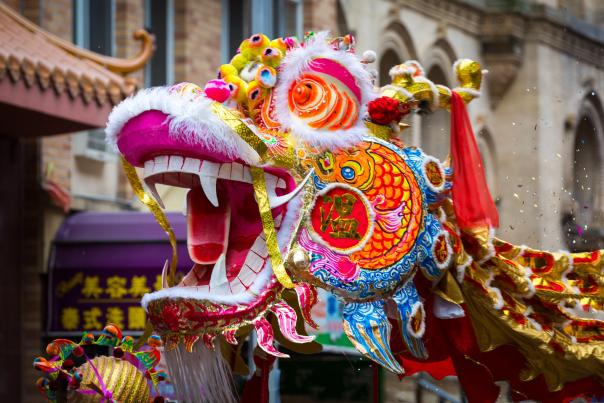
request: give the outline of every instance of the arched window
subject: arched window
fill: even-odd
[[[387,25],[381,36],[381,42],[379,66],[379,82],[382,86],[390,83],[389,70],[396,65],[400,64],[406,60],[413,59],[418,59],[413,41],[407,29],[398,21],[394,20]]]
[[[599,212],[600,208],[600,197],[602,190],[602,177],[601,138],[601,133],[598,133],[597,127],[591,117],[584,115],[581,119],[576,129],[574,149],[573,190],[572,190],[575,203],[574,213],[577,224],[583,226],[592,224]]]
[[[571,194],[572,192],[572,208],[566,223],[568,235],[569,248],[573,250],[587,250],[601,247],[604,242],[604,188],[604,133],[601,104],[593,91],[584,101],[574,133],[573,162]]]
[[[450,148],[450,113],[442,109],[438,109],[428,114],[423,116],[421,120],[421,147],[426,153],[436,157],[442,161],[446,159]],[[443,69],[438,65],[434,65],[427,71],[427,78],[437,84],[449,85],[448,80]]]
[[[403,62],[400,60],[399,56],[395,51],[391,49],[387,49],[383,54],[380,60],[379,65],[379,74],[380,86],[386,85],[390,83],[389,70],[393,67]]]

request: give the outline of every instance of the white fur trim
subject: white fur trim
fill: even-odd
[[[407,331],[415,338],[420,338],[424,335],[425,331],[425,318],[426,316],[423,304],[420,300],[413,305],[410,314],[406,324]],[[416,333],[411,327],[412,320],[410,319],[416,315],[418,311],[421,311],[421,321],[420,328]]]
[[[493,308],[497,310],[501,310],[502,309],[504,305],[504,301],[501,292],[498,288],[494,287],[491,286],[491,284],[494,279],[494,272],[491,272],[486,282],[485,283],[485,288],[490,292],[494,293],[496,297],[496,301],[493,305]]]
[[[530,316],[533,312],[533,308],[532,306],[528,306],[528,307],[524,313],[524,315],[528,321],[535,329],[536,330],[540,332],[543,331],[542,326],[536,321],[532,318]]]
[[[422,173],[425,179],[427,187],[435,193],[441,193],[445,188],[446,182],[446,178],[445,171],[441,163],[437,158],[427,155],[424,160],[422,164]],[[437,166],[442,178],[442,184],[438,187],[431,183],[426,173],[426,165],[431,162],[435,162]]]
[[[406,74],[410,74],[409,75],[413,74],[413,69],[410,67],[404,64],[401,64],[391,67],[388,73],[391,80],[395,80],[398,76],[402,76]]]
[[[438,234],[435,239],[437,239],[444,234],[447,253],[447,257],[445,261],[440,264],[435,257],[435,249],[437,244],[438,243],[434,242],[431,248],[431,252],[433,260],[438,268],[441,270],[448,268],[451,262],[453,254],[453,251],[450,244],[449,233],[445,230],[441,230]]]
[[[457,266],[456,269],[457,271],[456,276],[457,280],[460,284],[463,283],[465,276],[465,272],[468,267],[472,264],[473,260],[473,258],[469,255],[467,255],[467,257],[466,261],[462,264]]]
[[[571,285],[568,281],[567,275],[572,272],[573,272],[574,268],[574,260],[570,252],[561,250],[558,252],[560,253],[568,259],[568,268],[562,273],[561,278],[562,282],[570,289],[574,291],[576,293],[580,293],[580,290],[576,287]]]
[[[601,321],[604,321],[604,312],[600,310],[590,309],[589,311],[585,311],[577,301],[578,306],[572,307],[568,307],[564,306],[564,302],[560,302],[558,305],[562,311],[568,315],[573,318],[586,319],[593,319]]]
[[[526,294],[522,295],[522,297],[528,299],[532,298],[535,294],[536,290],[534,285],[531,279],[531,275],[533,274],[532,270],[528,267],[523,267],[524,271],[524,277],[529,289]]]
[[[447,215],[445,211],[442,207],[439,207],[437,211],[438,215],[438,220],[440,223],[444,223],[447,222]]]
[[[355,252],[362,250],[373,234],[375,223],[375,213],[369,201],[361,191],[347,184],[335,182],[328,185],[316,194],[312,202],[307,211],[312,212],[318,199],[330,191],[337,188],[344,188],[351,191],[357,195],[363,203],[366,210],[369,214],[367,232],[355,247],[344,250],[337,249],[330,245],[316,233],[309,220],[308,232],[313,241],[320,244],[333,251],[339,254],[345,255],[349,255]]]
[[[414,67],[419,71],[419,75],[425,77],[426,74],[424,69],[420,62],[414,59],[409,59],[411,60],[406,60],[403,64],[408,66],[409,71],[410,73],[414,73],[414,71],[412,67],[409,66],[415,66]]]
[[[490,259],[495,256],[496,252],[493,244],[494,234],[495,232],[493,228],[489,228],[489,237],[487,243],[487,248],[488,252],[487,253],[483,258],[478,261],[479,265],[484,263]]]
[[[457,87],[452,90],[458,93],[465,93],[475,98],[479,98],[481,96],[481,92],[477,90],[469,88],[461,87]]]
[[[260,293],[266,288],[270,280],[274,277],[271,264],[268,257],[261,272],[257,276],[249,289],[238,294],[226,295],[218,295],[206,292],[199,291],[196,286],[188,287],[173,287],[164,289],[144,295],[142,299],[141,304],[146,311],[148,304],[153,301],[166,298],[174,299],[179,298],[202,300],[229,305],[248,304],[255,300]],[[295,232],[295,226],[299,219],[304,195],[304,191],[301,191],[296,197],[289,202],[287,211],[277,235],[277,239],[283,254],[286,254],[288,246]]]
[[[372,84],[372,79],[370,74],[356,56],[348,52],[335,50],[326,42],[329,32],[319,32],[305,43],[303,47],[297,48],[288,53],[282,61],[275,90],[275,109],[277,119],[285,129],[291,130],[293,136],[319,149],[345,148],[353,145],[360,141],[368,132],[364,124],[364,117],[366,113],[367,103],[376,97]],[[358,118],[353,128],[342,130],[319,130],[313,129],[298,119],[292,118],[288,105],[288,98],[289,90],[293,82],[299,78],[302,73],[309,70],[309,65],[315,58],[324,58],[334,60],[346,67],[350,73],[354,76],[361,91],[361,98]]]
[[[106,129],[107,143],[117,151],[117,139],[124,125],[131,119],[146,111],[157,110],[168,115],[169,123],[169,131],[172,136],[184,138],[188,143],[202,145],[211,150],[218,150],[231,158],[240,158],[248,164],[253,165],[258,163],[260,159],[258,154],[240,137],[236,133],[211,111],[211,106],[214,101],[203,96],[183,95],[170,91],[170,87],[156,87],[142,90],[115,106],[109,116]]]
[[[414,98],[413,94],[412,94],[407,90],[405,88],[389,84],[380,88],[380,92],[382,93],[387,90],[393,91],[396,92],[403,97],[407,98],[409,100],[413,100]]]

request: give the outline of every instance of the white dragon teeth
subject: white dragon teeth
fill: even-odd
[[[216,262],[212,270],[209,286],[212,293],[223,294],[230,294],[230,289],[226,272],[226,254],[222,253]]]
[[[150,182],[145,181],[148,187],[151,194],[156,201],[163,210],[165,207],[160,195],[157,191],[155,182],[149,181]]]
[[[162,288],[169,288],[167,279],[168,273],[168,266],[169,268],[168,260],[166,260],[162,270],[161,278],[162,284]]]
[[[163,209],[165,205],[155,187],[157,183],[161,183],[188,188],[192,187],[195,183],[193,177],[197,177],[209,201],[215,206],[219,205],[216,186],[217,179],[237,181],[252,184],[252,175],[249,167],[236,162],[224,163],[219,163],[187,157],[175,156],[158,156],[144,163],[144,180],[153,196]],[[277,196],[275,192],[277,188],[286,189],[286,180],[269,173],[265,173],[268,196],[272,200],[271,207],[277,207],[289,201],[299,190],[298,188],[288,195]]]
[[[164,204],[156,188],[156,184],[164,184],[192,189],[197,178],[207,198],[214,206],[218,207],[217,179],[236,181],[252,184],[252,175],[249,167],[237,162],[220,163],[187,157],[173,156],[158,156],[144,163],[144,180],[151,194],[163,209]],[[212,295],[221,295],[226,296],[243,293],[254,284],[258,276],[263,270],[267,270],[266,263],[268,255],[264,233],[261,232],[250,249],[238,275],[229,283],[226,271],[226,254],[222,254],[214,264],[209,284],[200,286],[184,286],[194,288],[200,293]],[[276,188],[285,189],[287,185],[285,180],[265,171],[266,188],[271,208],[278,207],[290,201],[305,185],[309,179],[312,172],[293,191],[277,197]],[[167,289],[168,261],[162,271],[162,286]],[[280,215],[274,221],[276,230],[280,228],[284,216]],[[187,198],[186,195],[183,207],[183,213],[187,215]]]
[[[215,207],[219,207],[219,203],[217,193],[217,176],[202,176],[200,173],[199,178],[201,186],[207,198]]]

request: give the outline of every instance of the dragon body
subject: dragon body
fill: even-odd
[[[460,85],[453,89],[429,82],[418,62],[410,61],[391,69],[392,84],[376,89],[368,55],[355,56],[353,37],[331,38],[321,33],[308,36],[302,44],[291,38],[271,40],[259,34],[246,39],[231,62],[220,67],[217,78],[202,88],[190,83],[141,91],[115,108],[108,122],[108,139],[121,153],[131,184],[167,230],[155,184],[187,187],[188,247],[194,265],[179,283],[167,264],[164,270],[164,289],[145,296],[142,301],[154,330],[164,340],[171,376],[181,397],[194,401],[229,400],[227,395],[215,390],[227,359],[237,370],[236,350],[251,331],[256,331],[259,346],[266,354],[284,357],[274,344],[275,339],[294,351],[314,344],[299,326],[302,321],[314,327],[310,311],[317,299],[316,287],[327,289],[342,299],[344,328],[353,345],[365,356],[399,375],[419,370],[435,371],[451,363],[471,401],[495,401],[499,389],[493,382],[503,379],[511,382],[514,399],[550,399],[601,393],[604,379],[603,251],[586,253],[548,252],[513,245],[493,237],[493,220],[469,226],[460,221],[461,208],[454,197],[456,180],[464,174],[413,147],[404,146],[397,137],[404,114],[422,109],[446,108],[456,113],[479,94],[482,73],[479,63],[463,59],[453,66]],[[132,166],[142,167],[146,192]]]

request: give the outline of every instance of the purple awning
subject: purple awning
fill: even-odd
[[[85,212],[72,215],[65,220],[56,235],[49,263],[49,270],[70,268],[85,269],[121,268],[142,268],[160,272],[166,259],[170,259],[171,251],[168,237],[150,213],[132,212]],[[178,213],[168,213],[167,217],[173,229],[178,242],[179,269],[186,271],[192,267],[186,248],[186,217]]]
[[[168,237],[150,213],[130,212],[82,212],[68,217],[61,226],[54,240],[49,261],[48,304],[47,334],[77,336],[82,330],[99,331],[109,322],[118,324],[125,332],[136,333],[142,331],[145,325],[145,312],[140,306],[140,299],[144,294],[161,288],[161,271],[165,261],[171,258],[171,249]],[[177,238],[178,250],[178,269],[185,274],[193,265],[188,255],[186,243],[186,218],[178,213],[166,214]]]

